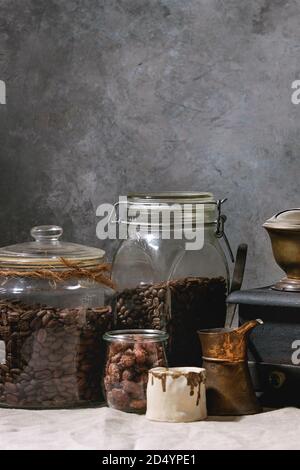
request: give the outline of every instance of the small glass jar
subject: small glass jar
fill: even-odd
[[[146,409],[146,393],[148,378],[148,371],[154,367],[166,367],[167,363],[165,351],[165,344],[168,338],[168,334],[162,331],[156,330],[144,330],[115,330],[104,334],[104,340],[108,342],[107,355],[104,378],[104,387],[108,406],[122,411],[136,413],[145,413]]]
[[[0,254],[0,406],[28,408],[60,408],[80,406],[103,402],[101,379],[105,355],[104,343],[102,339],[102,334],[112,328],[112,313],[109,304],[114,291],[111,287],[111,281],[105,275],[104,252],[98,249],[61,241],[62,229],[56,226],[40,226],[32,229],[31,234],[35,241],[2,248]]]
[[[229,272],[227,260],[219,240],[223,237],[232,255],[228,242],[223,229],[226,218],[221,212],[222,201],[217,201],[211,193],[175,193],[141,194],[128,194],[125,209],[119,204],[119,213],[118,222],[119,230],[126,231],[126,236],[121,240],[113,261],[112,277],[117,287],[117,299],[115,308],[116,328],[149,328],[167,330],[170,334],[170,341],[168,351],[168,359],[171,366],[190,366],[201,365],[201,350],[196,330],[224,326],[226,311],[226,298],[229,281]],[[204,242],[191,244],[193,235]]]

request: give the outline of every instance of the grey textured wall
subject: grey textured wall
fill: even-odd
[[[256,285],[271,281],[280,275],[272,259],[269,241],[260,224],[278,210],[299,205],[299,132],[300,108],[291,103],[291,82],[300,78],[300,1],[294,0],[0,0],[0,78],[7,83],[7,106],[0,105],[1,196],[0,201],[1,244],[24,240],[31,226],[43,223],[63,224],[67,238],[95,245],[100,243],[95,237],[96,207],[102,202],[114,202],[119,195],[134,190],[212,190],[217,196],[229,198],[226,209],[229,217],[227,231],[235,248],[240,240],[249,243],[250,255],[247,273],[247,285]]]

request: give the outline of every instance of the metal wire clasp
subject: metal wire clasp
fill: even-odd
[[[229,254],[231,261],[234,262],[235,260],[232,249],[224,229],[225,221],[226,223],[227,218],[225,214],[222,214],[222,204],[226,202],[228,198],[223,198],[225,199],[219,200],[217,202],[217,223],[216,234],[217,238],[223,238]]]

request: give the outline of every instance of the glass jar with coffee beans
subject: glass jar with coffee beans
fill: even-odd
[[[114,293],[112,282],[109,275],[110,266],[104,262],[104,252],[98,249],[61,241],[62,229],[56,226],[39,226],[31,230],[34,241],[10,246],[0,249],[0,406],[28,408],[54,408],[83,406],[100,403],[104,400],[101,382],[105,356],[105,349],[102,337],[104,333],[112,328],[113,318],[110,301]]]
[[[232,259],[232,253],[224,232],[224,223],[226,218],[221,212],[222,201],[217,201],[211,193],[176,193],[140,194],[129,194],[126,199],[117,204],[119,214],[115,214],[121,240],[113,261],[112,278],[117,287],[117,291],[114,304],[115,328],[147,328],[168,330],[170,337],[167,354],[170,365],[177,366],[195,366],[201,364],[201,351],[197,333],[197,329],[220,327],[224,325],[226,310],[226,298],[229,279],[229,271],[225,255],[219,240],[223,237]]]
[[[146,393],[148,378],[148,371],[154,367],[167,367],[167,362],[165,352],[165,343],[168,338],[168,334],[162,331],[156,330],[150,330],[137,329],[133,330],[118,330],[105,333],[104,339],[107,343],[107,357],[104,376],[104,387],[108,406],[122,411],[136,413],[145,413],[146,409]]]

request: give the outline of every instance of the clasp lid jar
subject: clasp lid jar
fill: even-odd
[[[225,215],[221,213],[222,203],[226,200],[216,200],[212,193],[181,192],[148,193],[129,193],[124,210],[119,206],[118,222],[121,229],[128,228],[128,236],[121,240],[113,260],[112,277],[118,289],[116,308],[116,326],[120,328],[140,328],[167,329],[171,336],[168,354],[169,363],[175,366],[198,365],[201,361],[200,347],[196,332],[200,328],[216,327],[224,325],[226,308],[226,295],[229,282],[229,271],[226,257],[219,238],[225,237],[224,230]]]

